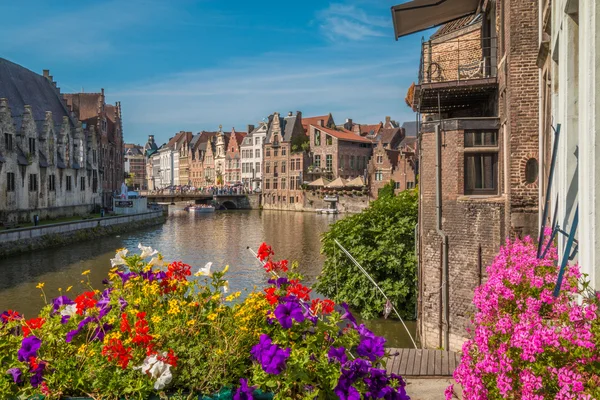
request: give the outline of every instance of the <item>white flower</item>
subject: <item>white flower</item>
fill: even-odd
[[[204,268],[199,269],[194,275],[198,277],[199,276],[207,276],[212,277],[212,272],[210,271],[212,266],[212,262],[208,262],[204,267]]]
[[[138,247],[141,251],[142,249],[142,252],[140,256],[143,259],[153,256],[158,253],[158,250],[155,250],[148,246],[144,246],[140,243],[139,242]]]
[[[127,255],[128,251],[127,249],[122,249],[115,254],[115,258],[111,259],[111,266],[114,267],[121,265],[126,265],[126,260],[123,258]]]
[[[140,366],[134,367],[134,370],[141,370],[143,374],[149,375],[152,379],[156,379],[154,386],[154,390],[160,390],[170,383],[172,379],[172,375],[170,369],[171,365],[166,363],[162,360],[158,360],[157,355],[153,355],[145,358],[143,364]],[[166,357],[167,353],[163,353],[163,357]]]
[[[229,282],[227,281],[224,282],[223,290],[224,294],[227,294],[229,290]]]
[[[150,261],[149,263],[148,261],[147,267],[151,267],[155,265],[165,264],[157,257],[153,257]]]
[[[77,305],[75,304],[65,306],[60,312],[61,317],[62,316],[67,316],[72,317],[77,314],[76,313],[77,309]]]

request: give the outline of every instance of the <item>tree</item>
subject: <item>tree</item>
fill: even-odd
[[[393,192],[393,183],[389,183],[381,196],[362,212],[338,221],[322,236],[322,252],[326,257],[324,268],[314,289],[338,302],[347,302],[350,306],[359,311],[364,318],[374,318],[382,313],[386,301],[373,285],[346,256],[333,241],[337,239],[342,245],[374,279],[390,299],[403,318],[414,318],[417,293],[416,258],[415,251],[415,229],[417,221],[418,203],[417,190],[406,190],[395,196]]]

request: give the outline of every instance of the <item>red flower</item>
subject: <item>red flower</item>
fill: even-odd
[[[287,272],[288,270],[288,260],[282,260],[277,263],[278,265],[278,269],[284,272]]]
[[[279,299],[279,295],[278,297],[275,293],[276,289],[277,290],[275,287],[271,287],[263,290],[266,292],[266,298],[268,302],[272,305],[278,304],[277,303]]]
[[[48,396],[51,394],[50,389],[48,387],[46,382],[44,380],[41,384],[41,391],[43,395]]]
[[[257,253],[257,258],[258,256],[259,260],[263,261],[268,258],[272,255],[274,255],[274,253],[272,250],[271,246],[269,246],[265,243],[263,242],[260,246]]]
[[[30,367],[31,370],[35,370],[39,367],[39,363],[37,361],[36,357],[31,356],[29,359],[29,363]]]
[[[264,269],[269,273],[274,271],[277,272],[287,272],[288,270],[288,260],[283,260],[275,262],[274,262],[269,259],[265,262]]]
[[[103,347],[102,351],[102,355],[107,357],[108,361],[116,361],[119,366],[123,369],[125,369],[132,358],[132,348],[130,347],[125,348],[122,343],[120,339],[116,339],[112,338],[114,339],[110,339],[109,343]]]
[[[135,335],[132,340],[132,342],[138,345],[141,345],[147,348],[147,352],[151,351],[153,346],[152,342],[153,338],[152,335],[148,334],[149,330],[149,326],[146,320],[146,312],[137,312],[137,319],[138,319],[135,323]]]
[[[95,306],[97,301],[94,297],[96,293],[89,291],[91,292],[85,292],[75,298],[75,302],[77,306],[77,314],[82,315],[86,310]]]
[[[125,333],[126,332],[131,332],[131,327],[128,320],[127,315],[127,313],[123,313],[121,316],[121,321],[120,328],[121,332]]]
[[[168,270],[166,274],[168,279],[172,279],[182,281],[188,280],[186,277],[191,275],[191,265],[185,264],[180,261],[177,261],[172,263],[168,266]]]
[[[332,300],[328,299],[326,299],[322,301],[321,305],[323,314],[329,314],[334,311],[334,308],[335,304]]]
[[[37,329],[41,328],[44,324],[46,319],[42,318],[38,317],[39,318],[35,318],[25,321],[25,323],[22,327],[23,331],[23,335],[24,337],[28,337],[33,329]]]
[[[310,298],[309,294],[312,290],[306,287],[301,284],[300,284],[298,280],[291,280],[289,285],[287,289],[287,295],[294,295],[298,298],[306,301],[310,300]]]
[[[4,323],[9,323],[7,322],[18,320],[22,318],[20,314],[16,311],[12,310],[8,310],[0,314],[0,320]]]

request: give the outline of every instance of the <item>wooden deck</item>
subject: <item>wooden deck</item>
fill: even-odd
[[[451,377],[455,369],[460,363],[460,357],[458,353],[439,350],[403,348],[402,349],[392,348],[388,348],[391,355],[387,362],[386,368],[388,373],[393,373],[398,374],[404,377]]]

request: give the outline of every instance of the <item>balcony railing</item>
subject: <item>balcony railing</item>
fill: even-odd
[[[496,63],[497,51],[497,38],[491,36],[490,38],[458,39],[443,41],[430,40],[422,43],[422,48],[419,75],[419,84],[439,83],[489,78],[497,77],[497,67]]]

